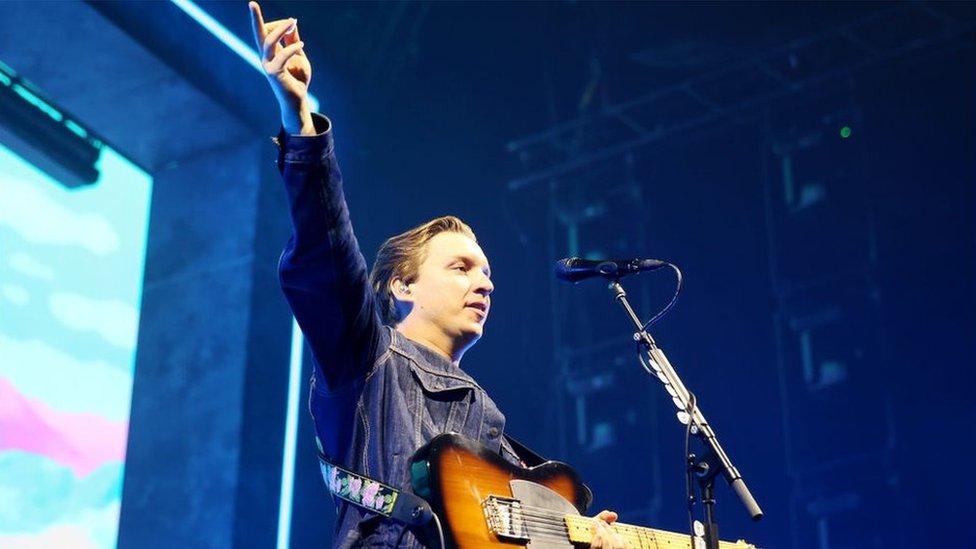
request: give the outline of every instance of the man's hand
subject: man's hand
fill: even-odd
[[[249,7],[254,38],[264,70],[279,103],[282,125],[289,134],[315,135],[308,98],[308,88],[311,78],[311,65],[303,50],[304,45],[299,36],[296,19],[291,18],[278,20],[265,23],[258,2],[250,1]]]
[[[611,549],[627,549],[632,546],[621,536],[608,526],[616,521],[618,517],[617,513],[607,510],[603,510],[595,518],[593,529],[594,536],[591,541],[590,548]]]

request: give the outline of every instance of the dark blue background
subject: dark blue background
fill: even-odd
[[[485,337],[464,359],[463,367],[484,385],[507,415],[509,431],[541,453],[574,464],[597,495],[594,510],[619,509],[623,521],[684,530],[683,431],[662,388],[638,369],[625,318],[600,283],[553,286],[551,261],[574,253],[671,259],[683,269],[686,283],[677,307],[651,330],[699,401],[767,515],[752,524],[726,486],[718,487],[720,532],[768,548],[828,548],[974,546],[976,531],[970,519],[973,406],[976,134],[975,9],[964,3],[651,3],[269,2],[263,3],[266,19],[295,16],[315,70],[311,88],[332,120],[353,221],[368,261],[384,238],[438,215],[456,214],[472,225],[492,263],[496,293]],[[277,287],[275,264],[290,227],[269,138],[279,127],[274,99],[262,77],[169,2],[17,3],[4,20],[0,58],[155,178],[120,535],[120,547],[269,547],[276,537],[291,318]],[[626,131],[606,108],[745,61],[761,59],[797,86],[734,112],[511,192],[508,182],[619,142]],[[319,478],[308,415],[301,415],[290,546],[328,547],[333,514]],[[673,282],[665,270],[626,281],[645,318],[670,297]],[[509,142],[581,116],[600,122],[561,136],[556,146],[510,151]],[[252,38],[245,2],[200,2],[201,6],[249,44]],[[722,105],[760,94],[756,82],[728,77],[697,88]],[[632,117],[649,132],[685,115],[680,103],[656,103]],[[816,137],[792,154],[796,191],[808,202],[786,204],[780,150],[805,138]],[[849,38],[782,46],[880,16]],[[850,62],[842,74],[807,82],[800,75],[829,74],[840,58]],[[574,243],[564,221],[586,214]],[[600,343],[598,352],[561,361],[577,348]]]

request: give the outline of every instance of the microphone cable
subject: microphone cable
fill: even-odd
[[[683,277],[681,271],[675,264],[666,261],[663,263],[674,271],[676,278],[676,283],[674,292],[669,302],[649,320],[643,324],[642,329],[645,330],[650,326],[658,321],[665,315],[675,306],[683,285]]]

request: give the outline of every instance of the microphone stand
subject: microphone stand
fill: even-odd
[[[691,421],[689,427],[705,446],[705,455],[699,459],[693,453],[688,456],[688,474],[696,474],[705,516],[704,535],[707,549],[720,549],[714,513],[715,500],[714,491],[714,480],[720,473],[739,497],[751,518],[756,521],[762,518],[763,513],[741,476],[720,444],[715,433],[696,404],[694,398],[685,386],[663,352],[646,330],[627,299],[627,293],[616,278],[608,286],[615,299],[620,303],[637,330],[633,336],[647,355],[654,373],[665,387],[679,411],[678,418],[684,424]]]

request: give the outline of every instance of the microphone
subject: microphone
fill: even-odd
[[[554,266],[554,272],[556,277],[561,280],[574,283],[591,277],[600,276],[611,280],[615,280],[627,275],[656,270],[667,265],[665,261],[654,259],[627,259],[593,260],[571,257],[558,260]]]

